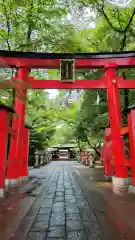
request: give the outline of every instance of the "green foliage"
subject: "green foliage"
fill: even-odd
[[[56,52],[91,52],[112,51],[135,50],[135,32],[134,28],[135,20],[135,12],[134,8],[119,8],[101,0],[68,0],[70,1],[63,0],[59,1],[55,0],[34,0],[27,1],[21,0],[0,0],[0,10],[1,18],[0,23],[1,27],[0,32],[0,45],[1,49],[21,51]],[[29,90],[28,95],[27,111],[26,116],[26,123],[31,126],[30,143],[30,151],[34,151],[36,148],[41,149],[45,147],[69,142],[77,142],[79,149],[89,146],[97,148],[102,144],[103,140],[104,128],[109,124],[108,115],[107,96],[105,91],[98,90],[92,91],[70,91],[60,90],[56,98],[50,99],[47,91],[41,91],[37,90],[33,91]],[[31,71],[31,75],[38,79],[60,79],[60,72],[54,69],[48,70],[38,70],[36,69]],[[103,69],[98,69],[85,71],[82,70],[76,71],[76,78],[81,79],[97,79],[104,74]],[[14,98],[14,92],[11,90],[0,89],[0,102],[7,104],[12,106]],[[135,69],[120,69],[117,74],[121,75],[124,73],[127,79],[135,79]],[[120,90],[121,111],[126,107],[126,94],[124,90]],[[85,27],[77,26],[79,17],[85,16],[88,9],[88,15]],[[134,104],[135,100],[135,93],[133,89],[127,92],[129,104]],[[88,16],[93,23],[90,28],[88,22]],[[67,21],[71,12],[73,21]],[[12,74],[5,70],[6,77]]]
[[[78,3],[81,9],[90,8],[94,12],[96,16],[95,27],[91,28],[92,29],[81,30],[82,34],[90,43],[89,48],[92,52],[111,51],[130,50],[134,50],[134,42],[135,34],[134,30],[135,16],[135,12],[134,8],[117,8],[110,4],[105,1],[82,0],[78,0]],[[99,98],[100,100],[98,104],[96,104],[97,96],[97,91],[84,91],[83,98],[78,118],[76,130],[76,136],[79,140],[82,146],[86,145],[95,146],[102,144],[103,140],[104,129],[108,124],[109,121],[108,116],[107,97],[105,92],[98,91]],[[126,93],[125,92],[124,90],[120,90],[121,111],[126,107],[126,95],[128,93],[128,104],[130,105],[134,103],[135,94],[135,90],[130,90]],[[134,79],[135,73],[134,69],[125,69],[117,71],[121,76],[123,72],[127,79]],[[90,71],[86,74],[82,73],[84,78],[93,79],[97,79],[102,74],[99,70],[95,71]]]
[[[28,97],[29,95],[27,107],[26,122],[31,128],[30,141],[30,150],[33,151],[36,149],[42,150],[43,149],[47,146],[48,146],[48,143],[53,135],[55,131],[56,124],[55,117],[56,113],[55,113],[54,109],[51,109],[51,101],[50,101],[48,93],[44,91],[37,90],[33,91],[29,91]]]

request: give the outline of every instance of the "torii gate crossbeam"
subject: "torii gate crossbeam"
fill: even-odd
[[[0,51],[0,59],[1,63],[3,63],[8,67],[25,67],[34,68],[55,69],[59,69],[60,67],[60,59],[75,59],[75,68],[78,69],[93,69],[104,68],[105,65],[109,63],[115,63],[118,67],[122,68],[131,67],[135,67],[135,52],[129,52],[131,51],[125,52],[107,52],[101,53],[103,52],[97,53],[74,53],[76,54],[68,53],[42,53],[18,52]]]

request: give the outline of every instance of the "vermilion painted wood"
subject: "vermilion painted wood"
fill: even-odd
[[[135,188],[135,109],[131,109],[131,111],[128,115],[128,122],[129,132],[129,136],[130,152],[130,159],[132,170],[132,184]]]
[[[5,109],[0,109],[0,188],[3,189],[5,185],[6,165],[7,167],[7,151],[8,137],[8,133],[9,117],[9,111]]]
[[[73,83],[64,83],[59,81],[61,80],[34,80],[34,79],[30,81],[28,78],[29,83],[28,84],[27,86],[26,84],[26,88],[33,89],[102,89],[106,88],[106,82],[103,80],[77,80]],[[4,84],[6,87],[7,88],[21,88],[17,85],[13,87],[13,84],[8,82],[6,79]],[[3,88],[3,86],[1,83],[0,88]]]
[[[128,126],[127,126],[123,128],[122,128],[120,132],[121,135],[124,135],[128,133]]]
[[[125,127],[120,130],[120,135],[122,136],[128,133],[128,126]],[[112,137],[111,133],[107,135],[106,136],[106,141],[111,141]]]
[[[112,135],[111,134],[111,129],[109,128],[107,128],[105,132],[104,139],[103,153],[103,157],[105,170],[105,175],[108,176],[113,176],[114,174],[114,167],[113,160],[112,145],[112,141],[110,140],[108,140],[108,136]]]
[[[75,68],[83,69],[98,68],[104,68],[104,66],[108,63],[113,63],[117,64],[118,67],[134,67],[135,65],[135,52],[112,53],[96,53],[76,54],[52,54],[36,53],[32,53],[14,52],[0,51],[0,61],[2,66],[13,67],[24,67],[37,68],[56,69],[60,68],[60,59],[75,59]]]
[[[22,143],[23,131],[24,127],[25,111],[26,106],[24,102],[19,98],[17,94],[16,93],[14,108],[16,114],[18,114],[18,117],[16,116],[13,117],[12,127],[16,132],[16,137],[12,136],[11,138],[10,145],[9,160],[10,164],[8,166],[7,175],[7,179],[13,179],[18,178],[20,177],[21,169],[21,157]],[[18,74],[17,79],[22,79],[24,82],[27,81],[28,75],[28,69],[22,68],[21,67],[18,71]],[[20,88],[22,88],[22,92],[25,97],[26,97],[26,89],[24,89],[20,84]]]
[[[59,81],[61,80],[33,80],[33,82],[31,84],[32,89],[63,89],[102,89],[106,88],[106,82],[103,80],[77,80],[73,83],[64,83]]]
[[[16,136],[16,130],[12,129],[14,128],[8,127],[8,134],[10,134],[14,136]]]
[[[34,89],[106,89],[107,87],[107,83],[105,77],[100,78],[102,79],[96,80],[75,80],[75,82],[73,83],[64,83],[59,81],[61,80],[38,80],[32,77],[28,77],[27,82],[22,82],[23,88]],[[135,87],[135,80],[124,80],[124,79],[120,77],[116,77],[117,81],[118,88],[123,89],[134,89]],[[4,80],[4,84],[0,84],[0,88],[6,87],[7,88],[22,88],[18,82],[17,83],[16,78],[14,78],[10,80],[12,81],[6,80]]]
[[[110,121],[111,128],[112,140],[113,157],[115,165],[115,169],[116,177],[122,178],[126,178],[128,177],[128,173],[127,169],[125,165],[124,146],[124,144],[122,140],[121,139],[121,135],[120,133],[122,128],[122,124],[120,108],[119,92],[118,91],[117,81],[113,81],[116,77],[116,70],[112,64],[112,66],[110,65],[109,67],[105,68],[107,84],[107,88],[108,104],[108,109]]]
[[[118,76],[117,81],[118,88],[123,89],[134,89],[135,87],[135,80],[131,80],[131,79],[126,80],[121,77],[119,78]]]
[[[21,170],[20,175],[21,177],[25,177],[28,176],[28,164],[29,148],[29,130],[28,128],[24,128],[23,135],[22,151],[21,152],[21,167],[20,172]]]
[[[14,116],[12,124],[12,128],[16,131],[16,135],[14,136],[15,135],[11,135],[10,142],[10,150],[8,156],[8,160],[7,173],[6,178],[9,179],[15,179],[19,177],[19,169],[15,159],[15,155],[17,146],[17,134],[18,118],[15,116]]]

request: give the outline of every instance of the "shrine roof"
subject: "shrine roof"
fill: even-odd
[[[135,51],[119,52],[109,52],[87,53],[46,53],[26,52],[8,51],[0,50],[0,67],[8,67],[12,68],[21,67],[35,68],[54,69],[59,69],[60,67],[60,60],[63,59],[75,59],[75,68],[78,69],[93,69],[104,68],[105,65],[109,63],[115,63],[118,67],[122,68],[129,67],[135,67]]]
[[[124,58],[135,57],[135,51],[131,51],[115,52],[100,52],[82,53],[51,53],[33,52],[28,52],[10,51],[0,50],[0,56],[3,57],[21,58],[44,59],[87,59],[92,58],[97,59],[110,58]]]

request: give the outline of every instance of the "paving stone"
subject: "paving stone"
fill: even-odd
[[[66,213],[79,213],[79,211],[78,207],[71,207],[69,208],[70,207],[66,208]]]
[[[56,190],[56,188],[52,189],[51,187],[51,191],[48,191],[46,195],[46,197],[50,195],[54,195]]]
[[[53,238],[47,237],[46,240],[66,240],[63,238]]]
[[[42,215],[40,214],[49,215],[50,215],[51,211],[52,208],[41,207],[39,210],[38,214]]]
[[[52,212],[51,217],[54,216],[58,216],[65,217],[66,213],[65,215],[65,212]]]
[[[75,214],[71,213],[67,213],[66,216],[66,220],[81,220],[80,214],[76,214],[75,212]]]
[[[43,223],[48,224],[49,220],[49,219],[48,215],[37,215],[35,219],[35,222],[45,222]]]
[[[32,232],[31,231],[26,239],[27,240],[45,240],[46,238],[46,233]]]
[[[65,210],[65,208],[63,207],[56,207],[58,208],[54,207],[52,208],[52,212],[64,212]]]
[[[73,195],[65,195],[65,200],[75,199],[75,196]]]
[[[68,190],[73,190],[72,186],[66,186],[65,184],[65,191]]]
[[[60,201],[62,202],[55,202],[53,205],[53,207],[59,208],[60,207],[64,207],[64,201]]]
[[[59,197],[56,196],[54,200],[54,204],[56,202],[60,202],[64,201],[64,194],[63,196],[59,196]]]
[[[76,202],[68,202],[70,203],[66,203],[66,209],[71,208],[78,208],[78,207]]]
[[[31,228],[31,231],[34,232],[34,231],[37,232],[43,232],[41,231],[46,232],[48,229],[48,224],[49,223],[45,224],[44,220],[43,222],[34,222]]]
[[[50,192],[55,190],[57,186],[57,184],[53,184],[50,182],[49,186],[49,190]]]
[[[60,187],[59,188],[57,187],[56,191],[59,192],[64,192],[65,191],[64,188]]]
[[[47,196],[46,195],[46,199],[53,199],[55,196],[55,194],[51,194]]]
[[[56,197],[59,197],[64,195],[64,192],[56,192]]]
[[[84,231],[70,231],[72,232],[68,232],[67,235],[67,240],[88,240],[88,239]]]
[[[63,213],[52,213],[50,222],[50,226],[65,225],[65,214]]]
[[[66,227],[67,231],[73,231],[80,230],[84,230],[83,227],[82,222],[81,224],[81,220],[75,219],[70,220],[72,219],[70,219],[66,221]]]
[[[74,194],[73,190],[65,190],[65,195],[74,195]]]
[[[66,183],[66,179],[65,181],[65,186],[64,184],[65,191],[73,191],[73,188],[71,182],[68,186]]]
[[[60,166],[56,172],[52,177],[51,181],[49,184],[48,191],[44,198],[42,203],[40,203],[40,208],[38,213],[28,235],[26,240],[88,240],[112,240],[106,236],[103,229],[98,222],[99,219],[105,227],[104,220],[102,216],[98,214],[99,209],[95,205],[94,199],[95,195],[92,194],[90,200],[90,205],[84,194],[80,187],[73,179],[69,169]],[[112,239],[117,239],[116,237]],[[99,218],[97,221],[97,217]],[[111,234],[107,236],[111,236]],[[64,235],[67,234],[67,236]]]
[[[69,204],[70,203],[76,203],[76,199],[74,198],[70,199],[65,199],[65,205]]]
[[[47,196],[53,194],[54,194],[54,193],[56,189],[56,186],[53,190],[51,186],[51,191],[50,189],[47,193]]]
[[[65,238],[65,227],[63,226],[58,226],[54,227],[50,227],[48,230],[47,236],[53,238]]]
[[[52,207],[53,203],[53,199],[47,199],[43,201],[41,207]]]

